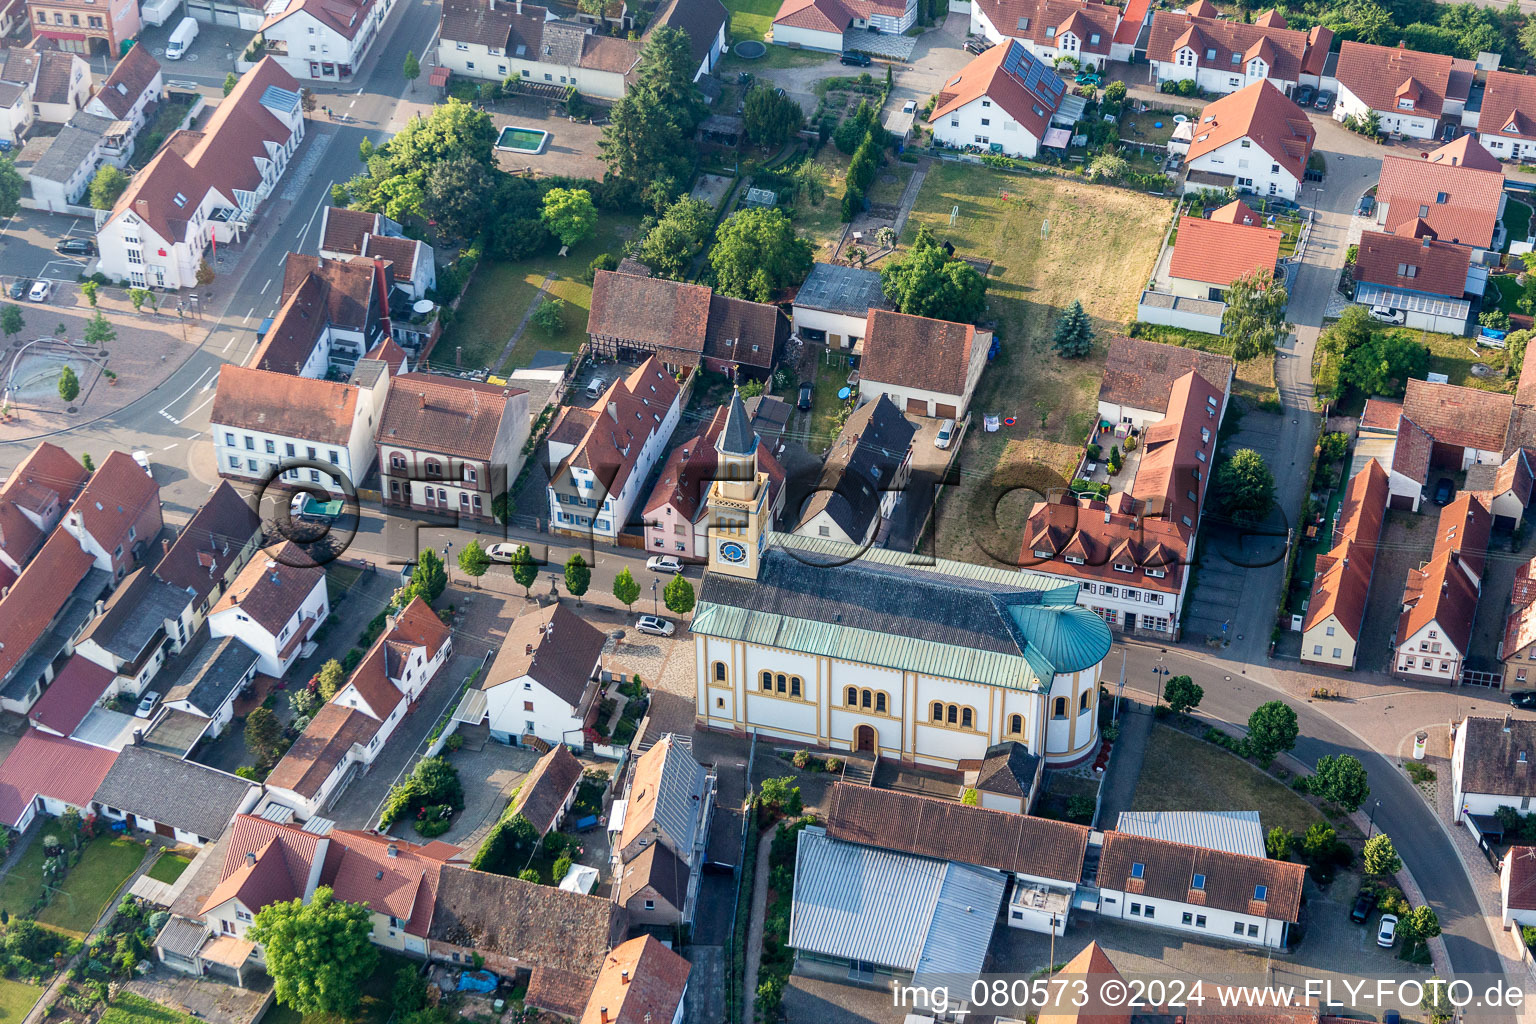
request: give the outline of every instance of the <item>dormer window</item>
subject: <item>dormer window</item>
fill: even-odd
[[[1053,557],[1053,553],[1047,550],[1035,549],[1033,553],[1035,557],[1043,559],[1049,559]]]
[[[1075,565],[1083,565],[1084,561],[1083,557],[1079,555],[1069,555],[1064,556],[1066,562]]]
[[[1208,48],[1205,52],[1205,60],[1214,60],[1216,57],[1216,50],[1213,48]]]
[[[1126,573],[1130,573],[1134,572],[1134,565],[1115,561],[1114,566],[1115,571]]]
[[[1398,99],[1398,109],[1407,110],[1412,110],[1414,107],[1414,102],[1412,98],[1406,97]]]
[[[1165,569],[1159,568],[1147,567],[1144,571],[1147,576],[1155,578],[1163,578],[1167,575]]]

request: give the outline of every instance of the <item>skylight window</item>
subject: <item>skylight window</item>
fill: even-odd
[[[179,208],[184,208],[188,200],[186,196],[181,192],[177,192],[173,198],[173,203]]]

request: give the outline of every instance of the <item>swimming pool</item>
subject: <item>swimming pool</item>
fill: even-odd
[[[505,126],[501,131],[496,144],[497,149],[513,152],[535,154],[542,152],[550,135],[547,131],[510,126]]]

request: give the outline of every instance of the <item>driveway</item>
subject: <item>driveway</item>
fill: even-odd
[[[58,281],[75,281],[88,265],[95,261],[61,256],[54,251],[55,244],[64,238],[94,238],[93,223],[89,218],[31,210],[18,210],[0,233],[0,278],[7,290],[15,279],[45,277]]]
[[[480,751],[465,748],[448,755],[459,776],[464,789],[465,805],[452,822],[450,829],[440,837],[445,842],[464,847],[469,853],[481,842],[507,806],[514,789],[520,785],[540,756],[530,748],[515,747],[488,739]]]

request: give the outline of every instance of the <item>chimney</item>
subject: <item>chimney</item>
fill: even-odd
[[[132,745],[137,746],[142,746],[143,733],[142,730],[137,728],[133,730],[132,737]]]
[[[525,655],[531,656],[533,653],[533,644],[529,643],[525,645]]]
[[[169,538],[162,538],[162,548],[163,554],[168,554],[171,546],[171,542]]]
[[[629,971],[628,968],[621,970],[621,985],[628,985],[630,980],[629,975]]]
[[[608,1008],[605,1006],[600,1008],[600,1024],[609,1024],[610,1019],[609,1016]],[[518,0],[520,5],[521,0]]]
[[[397,858],[399,853],[398,845],[392,843],[387,846],[387,855],[391,858]]]
[[[246,860],[248,865],[255,865],[257,861],[256,853],[252,851],[248,851],[246,854]]]
[[[1512,716],[1508,713],[1506,713],[1503,726],[1503,732],[1507,734],[1511,732],[1511,724]]]
[[[420,408],[425,409],[426,405],[426,397],[424,392],[418,392],[419,406]]]
[[[94,610],[96,615],[100,615],[103,614],[104,608],[104,601],[98,598],[95,602]]]

